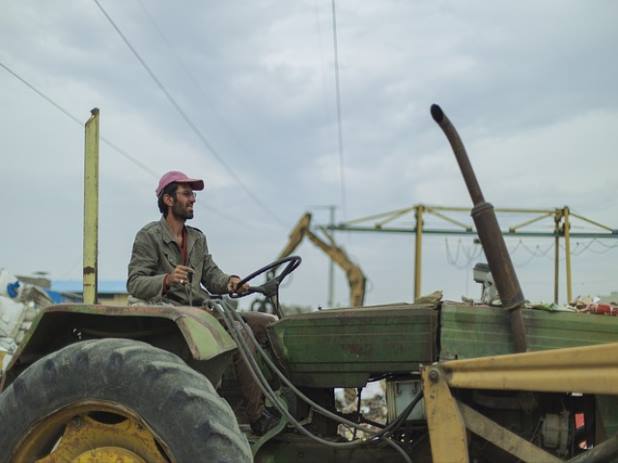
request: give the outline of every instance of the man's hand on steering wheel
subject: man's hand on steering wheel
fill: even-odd
[[[228,286],[229,296],[233,298],[239,298],[252,293],[259,293],[269,297],[275,296],[278,292],[279,284],[293,271],[300,265],[302,259],[297,256],[289,256],[273,262],[252,273],[241,280],[238,276],[232,275],[228,282]],[[249,282],[260,275],[275,269],[284,264],[286,265],[279,275],[270,279],[262,285],[258,286],[250,286]]]
[[[241,281],[240,277],[236,275],[232,275],[229,279],[227,285],[227,290],[229,294],[235,293],[238,294],[243,294],[248,291],[250,287],[248,283],[244,283],[239,289],[238,285]]]

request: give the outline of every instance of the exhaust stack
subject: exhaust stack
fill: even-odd
[[[439,106],[434,104],[431,108],[431,113],[433,118],[443,131],[453,150],[474,205],[471,213],[491,272],[493,276],[503,307],[510,312],[510,321],[516,352],[523,352],[527,351],[526,334],[521,309],[525,301],[524,297],[502,234],[492,205],[485,201],[465,148],[455,128]]]

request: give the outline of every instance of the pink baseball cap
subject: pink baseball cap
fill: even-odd
[[[178,171],[169,171],[162,176],[157,187],[156,192],[157,197],[159,197],[161,193],[167,186],[173,182],[184,183],[188,183],[191,188],[196,191],[200,191],[204,189],[204,181],[201,179],[194,179],[190,178],[182,172]]]

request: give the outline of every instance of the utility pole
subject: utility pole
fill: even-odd
[[[559,289],[560,251],[560,225],[562,218],[562,209],[555,209],[554,220],[555,224],[554,229],[554,293],[554,303],[557,304],[559,303]]]
[[[329,259],[328,282],[328,299],[327,304],[329,308],[334,307],[334,290],[335,292],[334,283],[334,261],[331,259]],[[314,209],[329,209],[329,222],[328,229],[331,230],[335,227],[335,213],[336,205],[325,205],[323,206],[313,206]]]
[[[84,173],[84,227],[83,250],[83,303],[88,304],[97,304],[98,244],[98,203],[99,181],[99,109],[94,107],[91,111],[91,116],[85,124],[85,150]]]
[[[334,261],[331,259],[329,259],[329,271],[328,276],[329,280],[328,293],[328,304],[331,309],[334,305]],[[334,227],[335,223],[335,206],[329,206],[329,225]]]
[[[423,213],[425,209],[423,205],[417,205],[415,208],[415,217],[416,221],[415,232],[415,243],[414,266],[414,300],[421,296],[421,276],[422,254],[422,245],[423,223]]]
[[[568,206],[566,206],[562,209],[563,221],[563,228],[565,244],[565,266],[566,270],[567,304],[573,302],[572,280],[571,261],[571,256],[570,241],[571,237],[570,224],[570,211]]]

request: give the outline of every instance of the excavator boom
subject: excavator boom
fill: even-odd
[[[294,251],[302,242],[305,236],[336,263],[345,273],[347,278],[350,292],[350,305],[354,307],[358,307],[363,305],[365,292],[366,278],[360,267],[350,259],[344,249],[338,246],[330,234],[324,230],[323,231],[329,241],[327,242],[310,230],[311,214],[307,212],[300,219],[290,233],[288,242],[278,256],[279,259],[291,255]]]

